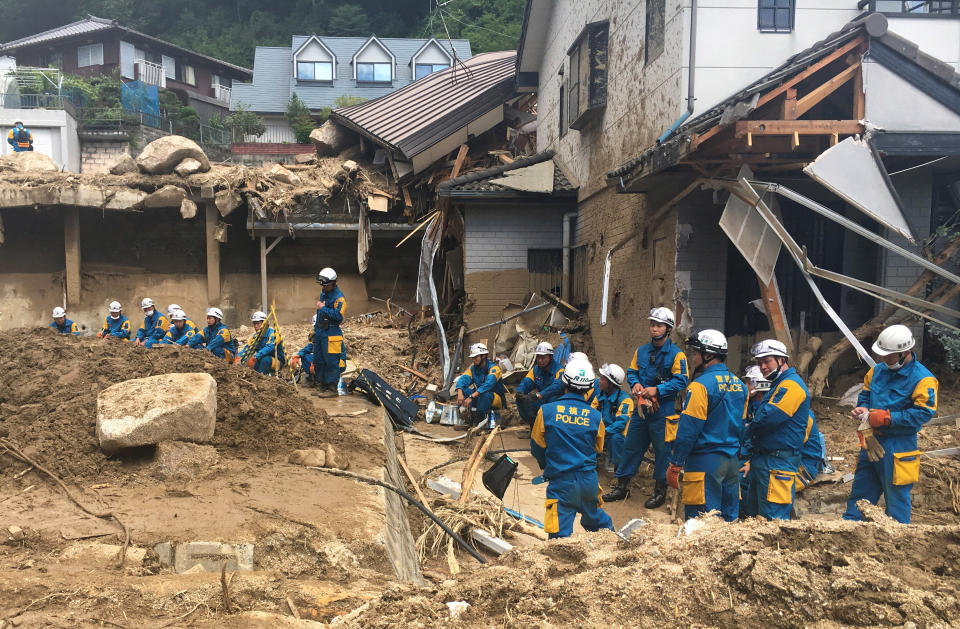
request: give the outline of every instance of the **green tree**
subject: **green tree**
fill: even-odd
[[[310,142],[309,137],[315,126],[309,109],[296,93],[291,95],[286,112],[286,118],[292,127],[298,143],[305,144]]]
[[[251,136],[258,137],[262,135],[266,132],[266,126],[264,120],[253,112],[249,110],[246,105],[238,105],[237,110],[224,119],[224,125],[232,131],[235,138],[242,140],[243,136]]]
[[[337,7],[331,11],[326,31],[328,35],[337,36],[365,36],[370,34],[370,22],[365,12],[362,7],[356,4],[344,4]]]

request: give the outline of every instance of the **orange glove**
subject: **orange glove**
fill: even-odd
[[[890,426],[891,422],[891,415],[889,410],[885,409],[870,409],[868,417],[868,422],[872,428],[880,428]]]
[[[315,374],[314,364],[312,362],[310,366],[309,372],[311,375]]]
[[[103,338],[104,336],[104,335],[103,331],[101,331],[97,333],[96,337],[99,338]]]
[[[248,360],[247,362],[247,366],[251,368],[255,366],[256,362],[256,358],[255,356],[251,356]]]
[[[291,360],[291,369],[295,369],[299,368],[301,360],[300,356],[299,355],[295,355]]]
[[[675,489],[679,489],[680,476],[682,472],[683,468],[672,463],[667,466],[666,479],[668,486]]]

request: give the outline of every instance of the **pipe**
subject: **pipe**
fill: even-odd
[[[672,136],[675,131],[691,116],[694,110],[695,96],[696,41],[697,17],[697,0],[691,0],[690,37],[688,68],[688,84],[687,107],[686,111],[657,139],[657,144],[660,145]]]
[[[564,301],[570,302],[572,291],[571,256],[571,252],[572,230],[570,224],[570,220],[578,217],[578,212],[567,212],[562,216],[563,226],[563,242],[562,275],[561,296]]]

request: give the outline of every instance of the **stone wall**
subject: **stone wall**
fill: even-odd
[[[131,154],[129,140],[81,140],[81,158],[80,163],[81,173],[106,173],[114,162],[122,156]]]

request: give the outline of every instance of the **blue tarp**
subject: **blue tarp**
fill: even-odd
[[[154,85],[148,85],[140,81],[133,81],[122,83],[121,94],[121,103],[124,110],[134,113],[141,113],[159,119],[160,115],[158,93],[158,87]]]

